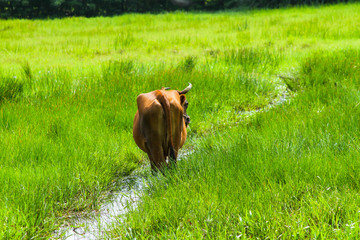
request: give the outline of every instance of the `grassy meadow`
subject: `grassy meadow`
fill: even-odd
[[[0,239],[48,239],[56,229],[74,214],[99,208],[107,193],[117,188],[117,181],[148,161],[147,156],[138,149],[132,139],[132,123],[136,108],[136,95],[164,87],[183,89],[190,81],[194,87],[187,95],[191,120],[187,142],[184,148],[194,150],[187,160],[179,162],[177,170],[152,180],[152,188],[145,194],[139,207],[126,215],[125,220],[106,235],[110,239],[225,239],[269,238],[298,239],[352,239],[360,233],[359,113],[360,109],[360,31],[358,25],[360,18],[360,4],[309,7],[241,12],[206,13],[130,14],[109,18],[73,18],[46,20],[0,20],[0,223]],[[264,108],[280,99],[284,94],[288,96],[287,101],[268,110],[249,115],[243,113]]]

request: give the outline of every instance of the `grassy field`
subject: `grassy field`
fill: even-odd
[[[359,120],[360,31],[358,27],[360,4],[302,8],[207,14],[203,13],[177,13],[154,15],[133,14],[110,18],[71,18],[59,20],[0,20],[0,183],[0,239],[46,238],[73,213],[97,209],[108,192],[114,189],[117,181],[148,160],[132,141],[132,123],[138,94],[166,86],[182,90],[190,81],[194,86],[187,96],[189,101],[188,113],[192,120],[189,130],[189,140],[184,148],[196,150],[186,161],[181,161],[176,172],[154,179],[150,192],[144,196],[139,207],[126,216],[126,221],[107,234],[109,238],[165,239],[280,238],[295,239],[314,238],[318,239],[351,238],[359,234]],[[291,101],[249,117],[241,112],[260,109],[274,102],[284,94],[287,88]],[[276,75],[289,76],[283,80]]]
[[[225,131],[214,131],[211,137],[199,140],[194,152],[187,161],[179,162],[178,171],[165,178],[155,179],[149,194],[142,197],[142,204],[135,210],[129,213],[119,226],[108,235],[109,239],[117,237],[135,239],[246,239],[254,238],[263,239],[356,239],[359,234],[359,184],[360,178],[359,157],[359,70],[356,66],[360,63],[360,52],[356,50],[330,52],[318,52],[303,60],[299,74],[299,89],[296,96],[289,102],[265,112],[257,113],[250,122],[240,122],[237,126]]]

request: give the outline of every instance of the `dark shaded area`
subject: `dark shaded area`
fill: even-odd
[[[23,92],[23,82],[17,80],[13,78],[6,78],[0,77],[0,106],[3,101],[10,101],[17,98],[21,96]]]
[[[164,11],[188,10],[207,11],[234,9],[274,8],[301,5],[317,5],[338,3],[357,2],[357,0],[0,0],[0,18],[49,18],[58,17],[81,16],[89,17],[102,16],[111,16],[131,12],[143,13],[148,12],[156,13]]]

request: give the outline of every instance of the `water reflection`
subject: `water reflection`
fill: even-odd
[[[143,193],[149,186],[147,178],[148,174],[144,169],[137,170],[131,175],[123,179],[119,182],[120,190],[111,193],[110,200],[103,204],[100,210],[91,214],[93,216],[80,217],[71,220],[69,224],[56,231],[54,239],[67,239],[71,240],[90,239],[103,239],[105,236],[106,230],[108,230],[112,224],[118,223],[119,219],[119,216],[123,215],[132,209],[136,208]]]

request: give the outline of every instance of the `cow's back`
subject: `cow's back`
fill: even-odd
[[[167,165],[165,160],[169,155],[176,161],[178,149],[184,144],[186,137],[186,127],[183,118],[184,111],[180,103],[180,97],[178,92],[174,90],[170,91],[161,90],[157,90],[152,92],[141,94],[137,97],[138,110],[135,116],[133,126],[133,136],[136,143],[143,151],[147,153],[150,159],[153,169],[157,168],[161,168],[161,165]]]
[[[156,98],[154,91],[149,93],[141,94],[137,97],[138,110],[135,116],[133,128],[133,133],[134,139],[137,145],[144,151],[148,153],[150,152],[149,145],[159,144],[163,145],[166,135],[164,124],[165,126],[164,112],[162,107],[160,103]]]

